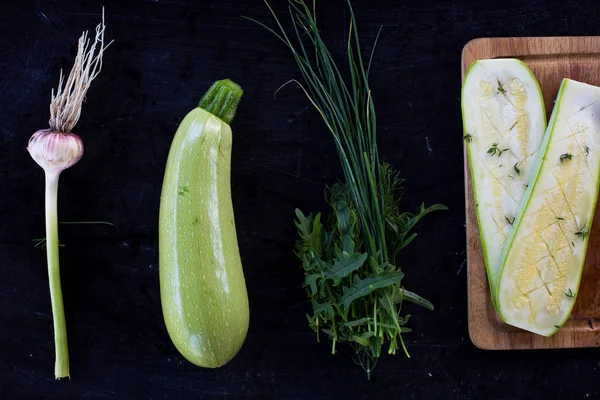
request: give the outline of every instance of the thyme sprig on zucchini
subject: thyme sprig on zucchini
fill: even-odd
[[[503,149],[499,149],[498,147],[498,143],[493,143],[489,149],[487,150],[487,154],[491,154],[493,156],[497,154],[498,158],[499,157],[501,156],[503,152],[505,152],[509,150],[508,148]]]
[[[301,260],[305,273],[305,285],[313,312],[307,315],[312,330],[325,333],[332,341],[332,354],[338,342],[348,342],[354,347],[357,360],[369,375],[387,343],[387,353],[394,354],[399,347],[409,356],[401,334],[412,331],[406,325],[410,316],[401,314],[403,302],[410,301],[433,311],[433,305],[427,300],[403,287],[404,274],[396,262],[396,255],[417,237],[411,230],[424,215],[436,210],[445,210],[446,206],[436,205],[427,208],[422,204],[416,214],[401,211],[400,205],[402,180],[390,165],[380,160],[376,139],[376,114],[368,78],[378,34],[367,64],[363,62],[353,9],[349,2],[350,22],[347,50],[350,80],[345,80],[324,42],[317,27],[314,2],[311,9],[304,1],[289,0],[289,12],[293,28],[293,35],[289,35],[273,10],[267,3],[278,27],[277,31],[255,21],[273,34],[291,50],[304,79],[304,84],[294,80],[302,89],[333,135],[344,174],[344,181],[328,188],[326,198],[332,210],[326,220],[321,213],[307,215],[297,209],[295,222],[300,238],[296,246],[296,253]]]

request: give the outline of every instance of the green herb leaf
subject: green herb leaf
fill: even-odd
[[[410,291],[406,290],[402,289],[403,299],[419,305],[431,311],[434,311],[434,307],[432,303],[426,299]]]
[[[486,153],[492,155],[492,156],[496,155],[499,157],[501,156],[503,152],[505,152],[509,150],[509,148],[499,149],[498,147],[498,143],[493,143]],[[501,163],[500,168],[502,165]]]
[[[502,84],[499,80],[497,80],[497,84],[498,84],[497,90],[498,94],[506,94],[506,91],[503,85]]]
[[[371,342],[370,338],[371,339],[374,335],[374,331],[367,331],[369,332],[359,333],[352,335],[351,340],[356,342],[363,346],[370,346]]]
[[[314,273],[312,274],[307,274],[305,275],[305,279],[304,286],[309,288],[310,290],[309,295],[314,296],[318,293],[317,280],[324,278],[322,273]]]
[[[332,279],[334,285],[338,285],[342,278],[349,276],[353,272],[357,270],[362,267],[368,256],[366,253],[361,254],[359,253],[355,253],[335,262],[330,270],[324,272],[324,277],[327,278]]]
[[[313,308],[313,312],[315,316],[315,318],[319,318],[325,320],[329,320],[334,318],[334,314],[333,307],[332,303],[328,301],[321,303],[317,303],[319,302],[313,300],[312,303]]]
[[[356,275],[352,286],[348,288],[344,288],[344,292],[341,299],[344,309],[348,309],[354,301],[360,298],[371,294],[374,290],[387,287],[395,284],[399,284],[404,276],[403,272],[398,271],[394,272],[390,272],[377,275],[372,275],[366,278],[360,279]]]
[[[560,156],[560,162],[562,163],[566,160],[571,160],[573,156],[569,153],[565,153]]]
[[[520,176],[520,169],[517,167],[518,163],[519,162],[515,163],[513,167],[515,172]]]
[[[579,231],[575,233],[575,236],[577,236],[583,240],[588,234],[589,233],[586,226],[582,226]]]
[[[489,154],[493,156],[496,155],[499,157],[501,156],[503,152],[507,151],[509,149],[504,149],[502,150],[498,148],[498,143],[493,143],[489,149],[487,150],[487,154]]]
[[[366,317],[356,320],[346,322],[345,321],[343,325],[347,327],[356,327],[364,325],[369,323],[372,322],[372,318]]]

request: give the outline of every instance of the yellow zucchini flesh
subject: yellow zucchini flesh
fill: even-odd
[[[575,303],[583,268],[589,236],[598,194],[598,178],[600,170],[600,88],[571,80],[565,79],[561,85],[550,122],[540,150],[540,156],[530,187],[523,200],[523,207],[517,218],[503,254],[502,269],[499,281],[498,302],[501,317],[508,324],[545,336],[553,335],[567,320]]]
[[[534,162],[546,128],[545,110],[540,88],[533,74],[525,64],[515,59],[478,60],[468,69],[463,85],[461,98],[463,118],[464,138],[468,154],[478,223],[484,258],[493,301],[496,305],[496,291],[501,264],[501,255],[531,178]]]
[[[161,195],[159,222],[159,266],[161,301],[164,319],[170,338],[180,353],[189,361],[199,366],[212,368],[222,366],[235,356],[245,340],[249,323],[249,309],[247,291],[238,246],[230,187],[230,172],[232,141],[231,121],[242,94],[240,87],[229,80],[216,82],[202,99],[200,106],[190,111],[180,124],[170,148]]]

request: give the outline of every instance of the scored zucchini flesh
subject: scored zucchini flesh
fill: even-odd
[[[461,98],[463,116],[464,138],[468,152],[479,230],[492,297],[496,305],[496,290],[501,264],[502,252],[529,183],[537,152],[544,136],[546,121],[543,99],[537,80],[525,64],[515,59],[477,60],[469,69],[465,77]]]
[[[553,113],[540,152],[541,156],[534,175],[533,182],[523,201],[523,209],[516,221],[503,254],[503,265],[499,283],[498,302],[501,317],[508,324],[545,336],[553,335],[567,320],[575,302],[584,263],[588,240],[597,199],[600,164],[600,88],[571,80],[564,79],[560,88]]]

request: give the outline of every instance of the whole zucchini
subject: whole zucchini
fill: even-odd
[[[199,106],[188,113],[179,126],[170,148],[161,195],[159,223],[159,262],[161,301],[164,318],[169,335],[179,352],[187,359],[198,366],[213,368],[222,366],[235,356],[245,340],[249,323],[249,309],[247,293],[238,246],[230,188],[230,173],[232,134],[229,124],[233,118],[242,93],[241,87],[229,80],[215,82],[203,98]]]

